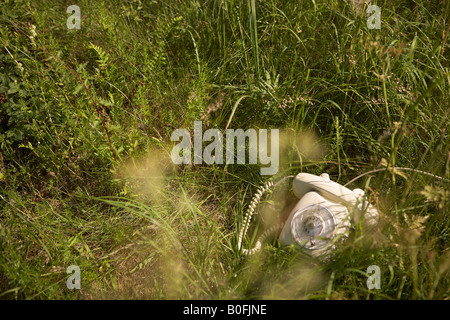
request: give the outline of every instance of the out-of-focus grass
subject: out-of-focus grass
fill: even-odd
[[[359,15],[347,1],[193,1],[78,1],[82,17],[80,30],[66,30],[67,7],[75,3],[15,0],[0,4],[0,76],[0,189],[0,296],[6,299],[87,299],[104,298],[127,299],[223,299],[447,299],[449,294],[449,183],[415,172],[388,169],[362,177],[348,187],[363,187],[381,214],[380,224],[372,235],[357,227],[326,260],[313,259],[291,248],[280,248],[276,242],[264,247],[259,254],[248,258],[237,252],[237,235],[244,212],[253,194],[267,177],[260,177],[258,165],[172,165],[170,133],[178,127],[193,131],[193,120],[203,120],[203,128],[281,128],[280,171],[276,178],[301,172],[326,173],[342,184],[371,169],[397,166],[424,170],[448,179],[450,163],[448,125],[449,121],[449,1],[380,1],[382,29],[368,30],[364,13]],[[247,248],[261,230],[280,218],[281,211],[295,200],[286,186],[265,197],[254,225],[244,243]],[[81,291],[71,291],[65,286],[68,265],[78,265],[81,270]],[[381,290],[367,290],[367,267],[378,264],[381,271]]]

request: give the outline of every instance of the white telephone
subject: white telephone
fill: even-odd
[[[300,199],[292,210],[286,221],[266,231],[258,240],[252,250],[242,249],[244,254],[252,254],[259,250],[263,239],[271,232],[282,229],[278,239],[281,245],[295,245],[313,256],[318,256],[333,247],[333,239],[338,235],[345,236],[348,232],[352,218],[354,223],[360,222],[361,216],[364,211],[363,226],[372,227],[378,223],[378,211],[364,200],[364,190],[358,189],[351,190],[329,179],[329,175],[325,173],[320,176],[300,172],[293,181],[293,191],[296,197]],[[269,182],[264,188],[260,189],[251,203],[238,239],[238,248],[241,249],[242,241],[257,203],[264,192],[274,184]]]

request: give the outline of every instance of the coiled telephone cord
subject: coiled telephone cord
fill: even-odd
[[[281,183],[287,179],[295,177],[296,176],[291,175],[282,178],[274,184],[272,181],[269,181],[258,189],[253,198],[248,208],[241,227],[238,240],[238,250],[242,250],[243,255],[251,255],[257,252],[261,247],[263,241],[270,235],[275,232],[279,230],[283,227],[284,223],[281,222],[271,227],[264,232],[257,240],[255,245],[253,249],[248,249],[242,248],[242,243],[243,239],[247,233],[251,220],[257,206],[261,200],[261,197],[271,188],[276,186]]]

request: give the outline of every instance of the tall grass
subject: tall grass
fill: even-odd
[[[449,3],[445,1],[378,1],[382,14],[381,29],[367,30],[366,17],[345,1],[241,1],[227,0],[201,1],[78,1],[82,13],[81,30],[66,30],[68,2],[14,0],[0,5],[0,60],[0,122],[0,297],[4,299],[180,299],[448,299],[450,256],[448,248],[450,234],[448,181],[450,168],[449,139]],[[280,170],[273,180],[300,172],[329,173],[331,178],[352,188],[363,188],[381,215],[380,223],[371,235],[357,225],[326,259],[314,259],[295,249],[281,247],[271,238],[257,255],[245,257],[237,248],[238,229],[254,192],[268,178],[259,176],[259,165],[171,165],[171,134],[176,127],[192,131],[194,120],[202,120],[204,128],[280,128]],[[259,234],[289,213],[289,206],[296,201],[287,183],[276,188],[264,198],[243,246],[251,248]],[[66,288],[67,266],[78,265],[81,270],[81,291]],[[379,265],[381,272],[381,290],[369,290],[366,285],[368,266]]]

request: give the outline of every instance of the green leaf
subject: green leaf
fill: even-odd
[[[78,84],[73,92],[74,95],[78,94],[78,93],[83,87],[83,85],[79,84],[79,86]]]

